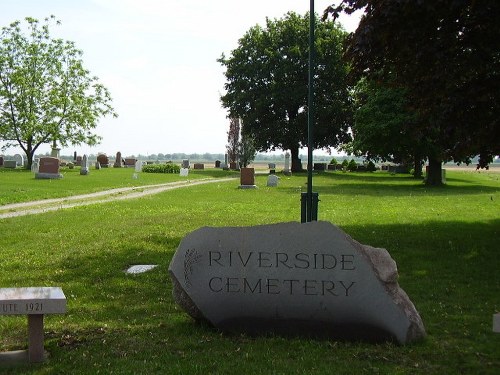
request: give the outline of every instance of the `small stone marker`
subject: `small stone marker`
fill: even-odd
[[[240,184],[239,188],[246,189],[252,188],[256,188],[255,181],[255,175],[254,168],[241,168],[240,173]]]
[[[181,168],[185,168],[189,169],[190,167],[190,163],[188,159],[183,159],[182,161]]]
[[[276,187],[278,184],[279,177],[274,174],[269,174],[267,180],[267,186],[270,187]]]
[[[36,179],[58,179],[63,177],[59,172],[59,164],[60,162],[58,158],[52,157],[42,157],[40,159],[38,172],[34,175]]]
[[[28,344],[29,342],[28,357],[30,362],[43,362],[44,358],[44,340],[43,317],[47,314],[62,314],[66,312],[66,299],[61,288],[57,287],[32,287],[28,288],[0,288],[0,315],[28,315]]]
[[[221,162],[220,160],[216,160],[215,163],[215,168],[221,168]]]
[[[387,251],[360,244],[338,228],[328,222],[295,223],[291,222],[250,227],[201,228],[187,235],[181,242],[169,266],[169,271],[174,285],[173,294],[176,301],[193,318],[200,321],[207,321],[218,329],[236,332],[257,333],[300,334],[332,338],[374,341],[394,340],[402,344],[409,343],[425,337],[425,330],[421,319],[413,304],[397,282],[398,275],[396,264]]]
[[[493,332],[498,333],[500,333],[500,313],[497,313],[493,315]]]
[[[193,168],[197,170],[204,170],[204,164],[202,163],[194,163]]]
[[[126,273],[131,274],[138,274],[146,272],[151,270],[157,267],[157,265],[136,265],[129,267],[126,271]]]
[[[187,177],[189,173],[189,169],[187,168],[181,168],[180,171],[180,176],[183,177]]]

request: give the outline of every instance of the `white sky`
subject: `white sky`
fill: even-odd
[[[227,140],[228,119],[226,110],[222,108],[219,100],[225,81],[222,66],[216,61],[224,51],[227,55],[237,47],[238,39],[251,27],[257,24],[264,25],[266,17],[281,18],[288,10],[304,14],[309,10],[310,1],[304,0],[68,0],[0,0],[0,28],[28,16],[41,20],[52,14],[63,23],[50,29],[52,36],[74,41],[77,47],[83,51],[84,66],[110,90],[118,118],[102,118],[95,132],[103,137],[101,144],[92,148],[85,146],[75,146],[61,150],[63,155],[104,152],[113,156],[118,150],[125,156],[133,155],[182,152],[187,153],[224,153]],[[357,27],[358,17],[340,19],[346,30],[352,31]],[[335,0],[315,0],[315,12],[320,14]],[[38,153],[50,152],[50,146],[40,146]],[[21,150],[12,147],[5,153],[12,154]]]

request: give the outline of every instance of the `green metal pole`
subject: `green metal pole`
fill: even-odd
[[[314,117],[313,99],[314,93],[313,87],[314,85],[314,59],[315,23],[314,0],[310,0],[310,16],[309,39],[309,77],[308,81],[309,85],[308,90],[308,171],[307,202],[307,214],[306,221],[309,222],[313,221],[313,184],[312,180],[313,162],[313,150],[314,144],[313,139]]]

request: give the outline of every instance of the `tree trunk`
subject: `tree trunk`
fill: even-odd
[[[429,186],[439,186],[443,185],[442,180],[442,172],[441,168],[442,164],[442,161],[436,158],[429,157],[429,162],[425,183]]]
[[[417,155],[415,155],[414,158],[414,169],[413,176],[416,178],[420,178],[423,176],[422,165],[423,165],[422,162],[421,157]]]
[[[301,161],[299,158],[299,148],[297,147],[290,149],[291,153],[291,162],[292,160],[291,167],[291,172],[301,172],[302,170],[302,166]]]

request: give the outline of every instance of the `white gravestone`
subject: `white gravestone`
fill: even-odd
[[[84,154],[82,160],[81,164],[80,175],[88,175],[89,173],[89,165],[88,158],[86,154]]]
[[[181,168],[180,171],[180,176],[183,177],[187,177],[189,173],[189,169],[187,168]]]
[[[16,166],[21,167],[25,166],[24,165],[24,159],[23,155],[19,154],[15,154],[14,157],[13,157],[16,162]]]
[[[267,186],[270,187],[276,187],[278,184],[278,180],[279,180],[278,176],[272,174],[268,176],[267,181]]]
[[[139,173],[140,172],[142,171],[142,161],[137,160],[135,163],[135,172]]]
[[[286,151],[285,158],[284,173],[286,174],[290,174],[290,154],[287,152]]]

